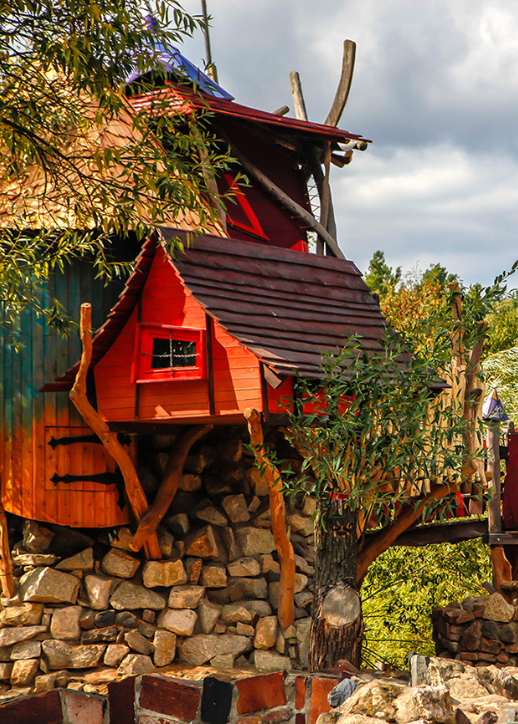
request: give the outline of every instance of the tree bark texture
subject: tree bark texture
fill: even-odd
[[[343,500],[332,500],[331,514],[325,522],[326,530],[317,519],[315,530],[315,562],[314,595],[309,660],[309,671],[326,671],[334,668],[340,659],[346,659],[358,668],[361,663],[361,651],[364,627],[361,606],[358,595],[358,610],[355,618],[343,611],[343,619],[353,618],[354,620],[339,626],[331,624],[326,615],[327,602],[335,595],[351,601],[357,597],[356,580],[356,554],[357,550],[355,513],[347,509]]]

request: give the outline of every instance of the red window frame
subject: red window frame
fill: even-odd
[[[135,357],[133,367],[132,381],[138,383],[173,381],[200,380],[206,378],[205,330],[159,324],[139,323],[137,327],[137,335]],[[196,342],[196,365],[178,367],[152,368],[152,358],[153,342],[156,338],[189,342]]]

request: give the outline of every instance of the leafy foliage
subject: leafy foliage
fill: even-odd
[[[434,655],[434,648],[431,636],[431,612],[434,607],[443,606],[456,600],[461,602],[467,596],[486,595],[481,583],[492,579],[489,549],[479,538],[453,545],[445,543],[416,548],[412,547],[392,547],[379,556],[369,569],[362,590],[362,597],[366,628],[364,652],[364,663],[370,667],[382,660],[398,668],[407,668],[408,652],[413,651],[426,655]]]
[[[136,68],[144,75],[151,67],[157,70],[138,85],[141,93],[167,81],[156,59],[160,49],[195,31],[201,21],[184,13],[178,3],[158,1],[153,9],[161,24],[153,29],[144,25],[138,0],[66,0],[60,4],[49,0],[9,0],[0,4],[0,202],[3,220],[0,232],[0,299],[9,318],[33,303],[32,284],[41,285],[50,272],[77,257],[90,259],[102,276],[119,275],[125,266],[111,260],[110,245],[115,235],[124,238],[130,231],[141,237],[161,223],[173,224],[195,210],[195,221],[201,228],[214,222],[220,212],[206,188],[217,168],[226,167],[227,155],[221,152],[202,116],[167,113],[165,101],[156,99],[152,121],[147,111],[133,113],[125,97],[123,79]],[[42,309],[50,320],[61,316],[54,306]]]

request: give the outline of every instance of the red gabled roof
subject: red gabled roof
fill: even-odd
[[[228,100],[216,98],[200,92],[195,93],[186,89],[168,85],[163,88],[129,98],[130,104],[139,112],[146,109],[151,112],[162,113],[168,108],[175,113],[188,113],[195,109],[200,110],[206,110],[218,114],[236,117],[245,120],[277,127],[281,130],[294,131],[304,134],[314,134],[340,142],[346,142],[350,140],[362,140],[368,143],[372,142],[356,134],[330,126],[278,115],[245,106]]]
[[[208,235],[195,238],[189,246],[186,232],[175,229],[161,228],[165,246],[178,237],[187,249],[185,253],[176,253],[170,260],[185,286],[210,315],[236,339],[269,366],[280,374],[299,374],[320,377],[322,353],[329,350],[336,352],[353,335],[360,335],[360,346],[367,351],[376,348],[384,333],[386,322],[377,303],[353,262],[248,242]],[[135,306],[151,265],[156,242],[151,238],[144,246],[134,271],[114,308],[93,341],[92,365],[98,362],[119,334]],[[77,364],[59,379],[60,389],[68,389],[73,385]],[[47,385],[46,390],[57,388]]]

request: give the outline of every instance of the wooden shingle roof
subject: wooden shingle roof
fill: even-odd
[[[280,374],[298,373],[308,376],[319,376],[322,353],[328,350],[337,351],[353,335],[360,335],[362,349],[373,349],[383,335],[386,321],[354,262],[248,242],[207,235],[197,239],[184,255],[177,255],[173,262],[184,284],[212,317],[261,360]],[[161,229],[165,241],[180,234],[168,229]]]
[[[386,321],[354,262],[210,235],[199,236],[190,243],[186,231],[162,227],[161,232],[165,248],[184,285],[212,318],[279,375],[299,373],[304,376],[319,377],[323,351],[337,351],[353,335],[360,335],[362,349],[374,349],[383,335]],[[119,334],[134,308],[151,266],[156,242],[152,237],[146,242],[137,261],[135,269],[108,318],[93,340],[92,365],[98,362]],[[77,368],[76,364],[54,384],[47,385],[43,390],[68,389],[72,386]],[[185,253],[175,251],[172,242],[178,238],[186,248]]]

